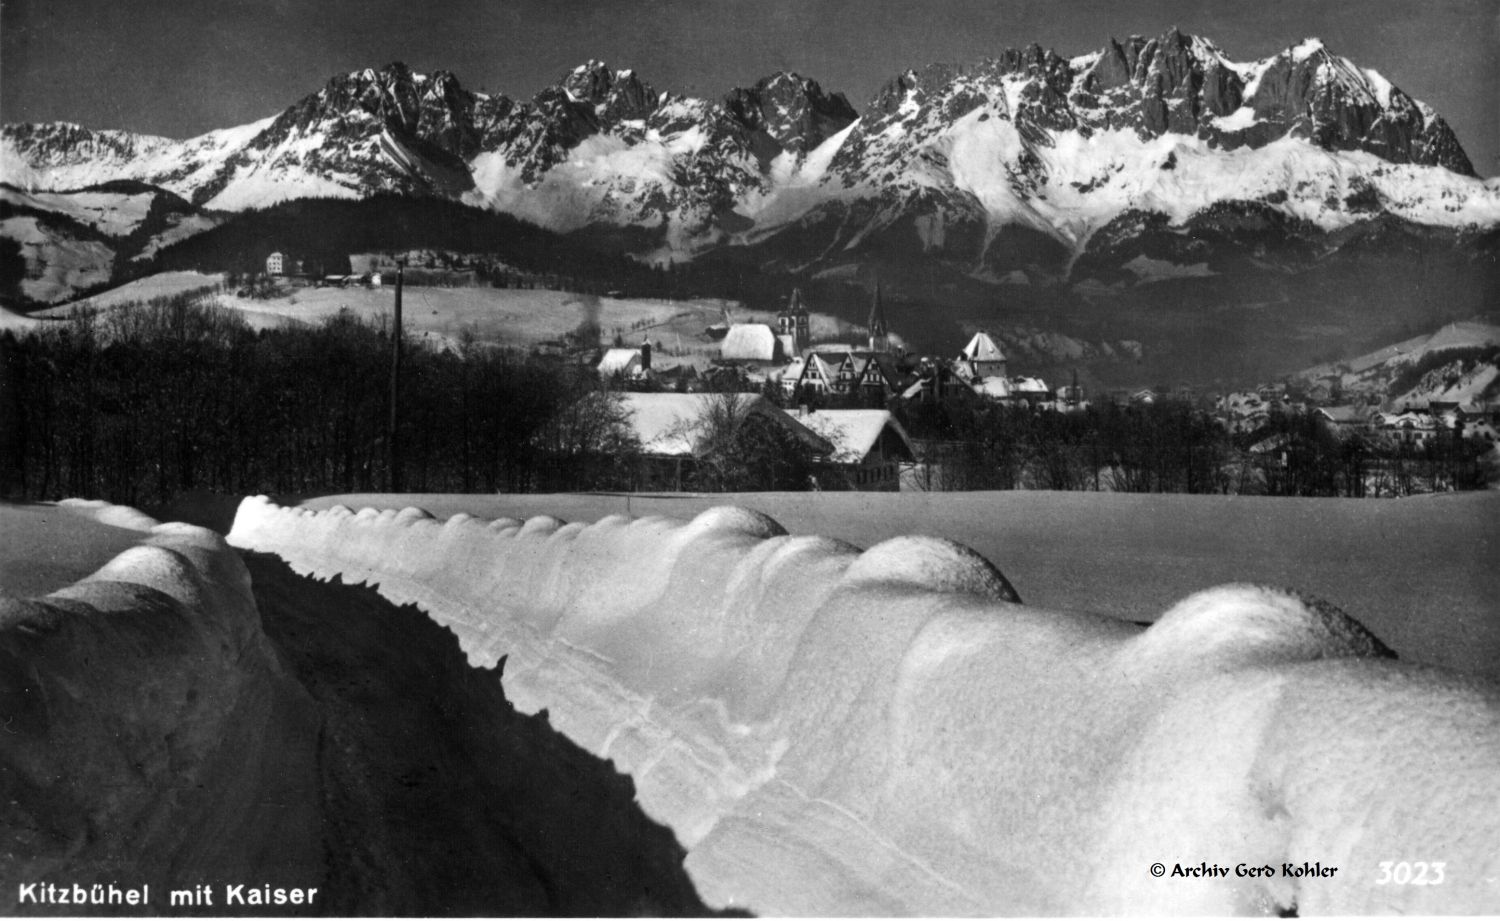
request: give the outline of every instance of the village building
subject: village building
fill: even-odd
[[[691,480],[707,434],[704,423],[714,406],[713,401],[725,399],[726,395],[706,393],[624,393],[619,398],[630,430],[639,443],[643,460],[639,487],[645,489],[663,489],[679,491]],[[741,419],[752,414],[759,415],[782,427],[817,456],[826,458],[835,450],[832,444],[758,393],[734,394],[736,412]]]
[[[280,276],[285,274],[288,258],[281,252],[277,251],[268,255],[265,262],[265,270],[267,275],[274,276]]]
[[[877,280],[874,290],[872,306],[867,326],[869,351],[873,353],[887,353],[891,352],[889,328],[886,319],[881,296],[881,287]]]
[[[1381,435],[1394,442],[1411,446],[1421,446],[1435,437],[1441,426],[1438,420],[1429,412],[1416,410],[1404,410],[1402,411],[1378,411],[1371,416],[1371,424]]]
[[[857,388],[873,402],[882,402],[901,392],[917,379],[911,371],[904,371],[894,355],[887,352],[876,352],[863,357],[863,363],[857,372]]]
[[[1371,413],[1368,407],[1349,405],[1319,407],[1316,411],[1333,432],[1341,436],[1367,433],[1371,428]]]
[[[777,333],[768,324],[747,323],[731,325],[720,345],[720,361],[724,363],[738,363],[758,366],[781,365],[790,357]]]
[[[1019,376],[1010,378],[1011,399],[1024,402],[1033,406],[1048,401],[1052,393],[1045,381],[1039,377]]]
[[[1053,408],[1059,411],[1068,412],[1086,410],[1089,406],[1085,388],[1079,384],[1076,368],[1072,376],[1072,383],[1058,388],[1054,397]]]
[[[988,334],[982,331],[975,334],[961,352],[955,363],[954,369],[960,377],[971,382],[988,378],[1005,378],[1007,374],[1007,364],[1005,356],[1000,348]]]
[[[1259,393],[1246,391],[1231,393],[1219,399],[1215,405],[1217,417],[1221,425],[1232,434],[1251,433],[1257,431],[1269,422],[1270,414],[1270,405]]]
[[[652,347],[649,341],[644,341],[640,347],[634,348],[619,347],[607,349],[604,353],[597,368],[600,377],[606,379],[617,379],[623,382],[639,382],[652,378]]]
[[[901,465],[916,463],[916,452],[906,431],[889,411],[877,409],[853,409],[849,410],[822,410],[796,413],[795,419],[829,442],[832,448],[825,466],[828,472],[839,477],[841,486],[860,491],[899,491]]]
[[[918,360],[914,368],[899,383],[897,394],[901,399],[909,401],[938,402],[961,389],[968,389],[967,383],[954,372],[952,363],[925,357]]]
[[[800,289],[794,288],[788,305],[777,314],[777,336],[783,340],[784,345],[789,344],[785,354],[789,356],[799,356],[810,344],[810,320],[809,313],[802,302]]]

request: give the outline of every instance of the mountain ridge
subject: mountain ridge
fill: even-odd
[[[1234,62],[1211,41],[1172,29],[1154,38],[1135,36],[1068,58],[1034,44],[964,65],[933,64],[896,73],[862,109],[801,73],[779,72],[711,100],[661,90],[635,71],[588,60],[527,99],[470,91],[449,71],[421,74],[400,63],[339,74],[275,116],[182,141],[67,126],[6,125],[0,132],[0,171],[22,192],[90,186],[123,179],[156,185],[218,223],[320,197],[368,202],[372,221],[400,212],[378,202],[389,196],[447,201],[529,222],[594,253],[613,252],[659,266],[697,262],[696,284],[722,296],[759,274],[754,290],[772,289],[774,277],[847,279],[849,317],[856,321],[872,272],[945,325],[1027,325],[1084,340],[1140,339],[1184,373],[1208,373],[1215,363],[1180,348],[1164,317],[1239,342],[1273,310],[1285,326],[1278,363],[1317,354],[1320,330],[1341,329],[1358,339],[1409,318],[1475,310],[1498,289],[1495,240],[1500,229],[1500,178],[1481,180],[1441,116],[1379,75],[1308,39],[1255,62]],[[27,223],[20,247],[29,273],[47,274],[48,244]],[[223,248],[177,245],[171,267]],[[137,254],[120,249],[112,264],[134,270]],[[209,218],[183,218],[181,227],[211,226]]]
[[[566,230],[590,224],[678,225],[693,242],[675,247],[681,254],[734,237],[749,218],[757,232],[779,226],[760,199],[793,200],[818,186],[821,205],[857,188],[934,187],[963,202],[959,210],[997,209],[971,181],[940,175],[946,142],[974,141],[954,129],[972,112],[1010,124],[1015,136],[991,137],[980,145],[1023,205],[1033,204],[1051,178],[1046,152],[1069,144],[1096,147],[1126,133],[1143,149],[1166,137],[1224,156],[1243,149],[1263,151],[1289,138],[1323,154],[1370,154],[1389,166],[1438,166],[1457,177],[1478,180],[1456,137],[1439,115],[1370,69],[1362,69],[1311,39],[1257,62],[1234,63],[1210,41],[1172,29],[1157,38],[1112,39],[1099,51],[1066,59],[1035,44],[969,65],[932,65],[902,72],[878,91],[863,113],[810,78],[781,71],[714,101],[657,91],[633,71],[589,60],[526,100],[469,91],[448,70],[419,75],[400,62],[334,76],[321,88],[268,119],[182,141],[63,124],[7,125],[0,136],[0,160],[14,185],[57,190],[123,177],[153,183],[211,210],[240,210],[309,195],[361,196],[383,191],[456,197]],[[1496,195],[1483,183],[1462,187],[1439,182],[1450,197],[1484,198],[1473,223],[1500,221]],[[1004,224],[1043,224],[1062,240],[1070,235],[1054,221],[999,207]],[[1108,183],[1103,174],[1063,180],[1081,189]],[[1337,168],[1364,177],[1380,166],[1339,161]],[[1451,223],[1440,213],[1408,215],[1423,223]],[[819,159],[820,147],[841,136],[836,148]]]

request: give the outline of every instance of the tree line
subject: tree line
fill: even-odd
[[[938,490],[1013,489],[1093,490],[1324,497],[1402,496],[1414,493],[1484,488],[1493,473],[1484,459],[1489,446],[1445,430],[1421,444],[1388,439],[1377,433],[1338,433],[1315,411],[1272,410],[1266,425],[1251,433],[1231,433],[1210,414],[1186,401],[1167,399],[1147,404],[1122,406],[1110,403],[1065,413],[990,402],[963,392],[940,402],[895,405],[896,415],[925,450],[927,488]]]
[[[60,330],[0,339],[4,367],[0,446],[5,496],[32,498],[87,496],[145,505],[191,489],[244,494],[376,490],[390,485],[386,445],[391,332],[344,313],[317,326],[253,331],[236,315],[202,298],[180,297],[73,321]],[[543,453],[532,437],[562,406],[586,390],[590,381],[568,366],[497,349],[469,348],[448,352],[409,346],[403,366],[400,431],[405,485],[416,491],[522,490],[535,487]]]

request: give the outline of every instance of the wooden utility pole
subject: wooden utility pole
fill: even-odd
[[[388,489],[392,492],[402,492],[401,457],[398,439],[398,399],[403,339],[402,324],[402,297],[404,266],[398,265],[397,269],[392,343],[387,441]]]

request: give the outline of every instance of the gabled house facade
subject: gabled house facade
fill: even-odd
[[[897,419],[887,410],[876,409],[826,410],[799,412],[794,418],[831,443],[832,448],[825,466],[829,475],[838,477],[840,486],[859,491],[899,491],[901,465],[916,462],[916,451],[908,435]]]

